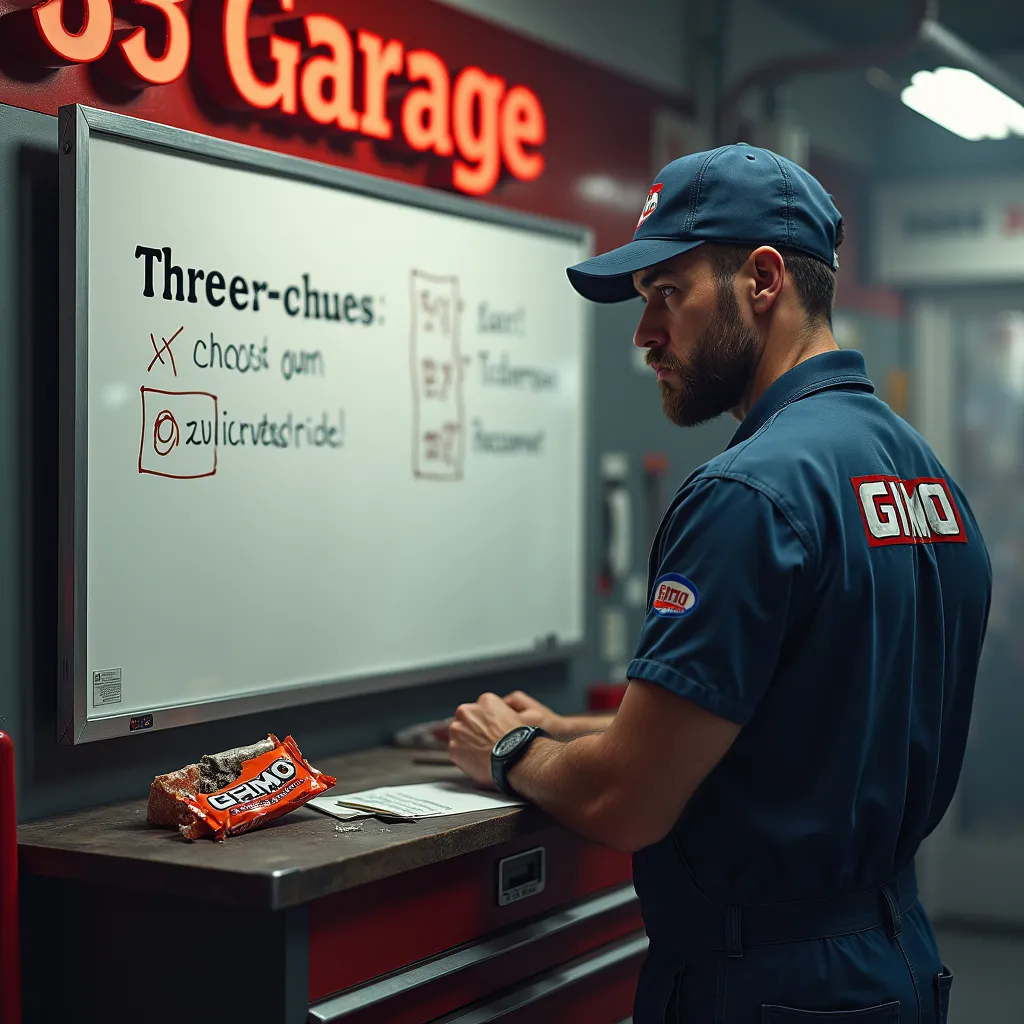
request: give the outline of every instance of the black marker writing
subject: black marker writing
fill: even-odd
[[[152,299],[198,304],[203,301],[213,308],[226,307],[236,311],[258,313],[279,302],[288,316],[350,325],[371,326],[376,322],[375,300],[373,295],[321,289],[308,272],[300,275],[301,285],[293,284],[283,289],[272,288],[269,282],[235,274],[229,277],[217,269],[186,267],[175,264],[171,247],[148,247],[140,244],[135,247],[135,260],[142,261],[142,296]]]

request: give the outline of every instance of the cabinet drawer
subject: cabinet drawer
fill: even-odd
[[[310,907],[309,959],[310,1003],[386,975],[609,888],[631,882],[631,857],[589,842],[555,826],[531,836],[434,864],[315,901]],[[502,906],[498,897],[499,864],[507,858],[542,846],[544,852],[544,889]]]
[[[541,975],[497,996],[438,1019],[433,1024],[553,1024],[571,1021],[584,1021],[588,1024],[619,1024],[630,1017],[638,976],[649,943],[645,935],[640,933],[619,941]]]
[[[309,1020],[318,1024],[369,1024],[385,1020],[392,1024],[418,1024],[493,997],[496,992],[510,990],[552,970],[563,972],[568,961],[572,979],[581,971],[573,959],[593,956],[596,950],[607,950],[625,936],[636,940],[641,923],[638,901],[631,883],[607,891],[504,930],[317,1003],[311,1008]]]

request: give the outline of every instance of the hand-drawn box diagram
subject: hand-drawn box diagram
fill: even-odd
[[[439,480],[458,480],[462,478],[465,446],[465,430],[462,382],[463,369],[459,346],[459,325],[461,309],[457,277],[433,275],[414,270],[411,274],[411,362],[413,389],[413,472],[416,477]]]
[[[142,387],[142,431],[138,469],[140,474],[148,474],[173,479],[195,479],[215,475],[217,467],[218,427],[218,398],[213,394],[195,391],[175,392]]]

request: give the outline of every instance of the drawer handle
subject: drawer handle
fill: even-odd
[[[649,945],[646,934],[641,934],[636,937],[624,940],[605,950],[567,967],[560,968],[525,984],[512,992],[490,1003],[443,1018],[439,1024],[485,1024],[502,1018],[512,1011],[523,1009],[541,1000],[643,954]]]
[[[308,1017],[309,1024],[329,1024],[343,1020],[350,1015],[507,953],[511,952],[622,908],[638,904],[638,899],[632,884],[628,883],[500,934],[460,948],[384,978],[328,998],[311,1007]]]

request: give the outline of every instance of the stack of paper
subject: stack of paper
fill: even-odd
[[[437,782],[377,788],[345,794],[333,793],[310,800],[305,805],[343,820],[380,816],[411,820],[523,805],[525,801],[494,792],[486,792],[456,781]]]

